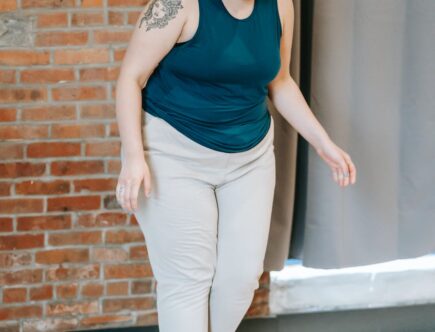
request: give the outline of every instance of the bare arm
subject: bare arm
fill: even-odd
[[[283,31],[280,50],[281,56],[281,68],[274,80],[268,84],[269,92],[269,97],[279,113],[314,147],[316,151],[327,163],[331,167],[335,181],[341,186],[345,186],[349,184],[349,178],[345,175],[350,175],[351,184],[356,182],[356,169],[348,154],[333,143],[327,133],[313,114],[298,86],[289,74],[291,52],[293,36],[294,18],[294,10],[292,0],[278,0],[279,11],[283,27]]]
[[[121,148],[123,164],[117,188],[117,198],[122,207],[130,212],[135,209],[138,190],[142,181],[145,180],[144,186],[147,196],[151,190],[149,169],[145,161],[142,139],[141,126],[142,107],[141,102],[141,91],[146,85],[149,78],[162,59],[172,48],[179,38],[187,18],[187,4],[190,0],[173,0],[170,6],[165,2],[157,0],[149,0],[138,19],[125,54],[116,86],[116,117],[121,139]],[[123,193],[118,192],[124,187]]]

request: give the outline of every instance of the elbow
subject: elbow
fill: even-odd
[[[277,93],[283,89],[287,89],[292,86],[294,82],[289,73],[286,75],[281,75],[276,77],[268,86],[268,97],[272,100]]]

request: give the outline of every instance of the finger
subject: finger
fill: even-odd
[[[151,183],[151,176],[149,171],[148,170],[145,172],[144,185],[144,192],[146,197],[149,197],[152,188]]]
[[[344,155],[346,161],[348,165],[349,173],[349,181],[353,184],[355,183],[356,179],[356,168],[353,162],[352,161],[350,156],[346,153]]]
[[[142,181],[136,181],[131,185],[130,200],[130,205],[133,213],[137,208],[137,201],[139,189],[141,182]]]
[[[131,186],[131,182],[130,179],[127,183],[123,192],[123,198],[122,196],[123,201],[123,205],[125,209],[129,212],[131,211],[130,200]]]
[[[341,168],[338,172],[338,181],[340,185],[340,187],[343,187],[344,179],[343,173],[344,173],[342,169]]]
[[[122,206],[122,202],[121,193],[120,191],[121,187],[121,186],[125,185],[121,182],[118,182],[116,188],[116,198],[119,205]]]
[[[347,174],[348,176],[349,172],[349,171],[347,163],[344,157],[342,160],[342,162],[340,162],[340,180],[341,186],[345,186],[347,185],[347,181],[348,177],[344,176]]]

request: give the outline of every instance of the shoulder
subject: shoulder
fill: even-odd
[[[279,15],[282,27],[283,32],[284,31],[287,25],[293,26],[294,22],[294,9],[293,0],[276,0],[277,2]]]
[[[163,27],[167,25],[170,21],[178,21],[185,22],[187,18],[191,15],[192,10],[194,10],[196,3],[200,0],[148,0],[143,7],[141,15],[142,17],[142,24],[145,19],[148,23],[153,22],[155,27]]]

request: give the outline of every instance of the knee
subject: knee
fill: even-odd
[[[212,285],[213,273],[209,272],[210,273],[186,274],[161,275],[155,276],[156,282],[156,290],[160,299],[169,298],[175,299],[178,298],[182,298],[186,300],[191,299],[194,301],[199,297],[203,297],[208,296],[210,289]]]
[[[244,294],[248,295],[252,294],[255,290],[259,288],[259,280],[263,271],[258,269],[253,271],[245,270],[237,270],[217,275],[215,277],[212,284],[212,289],[221,292],[227,292],[230,294]]]

